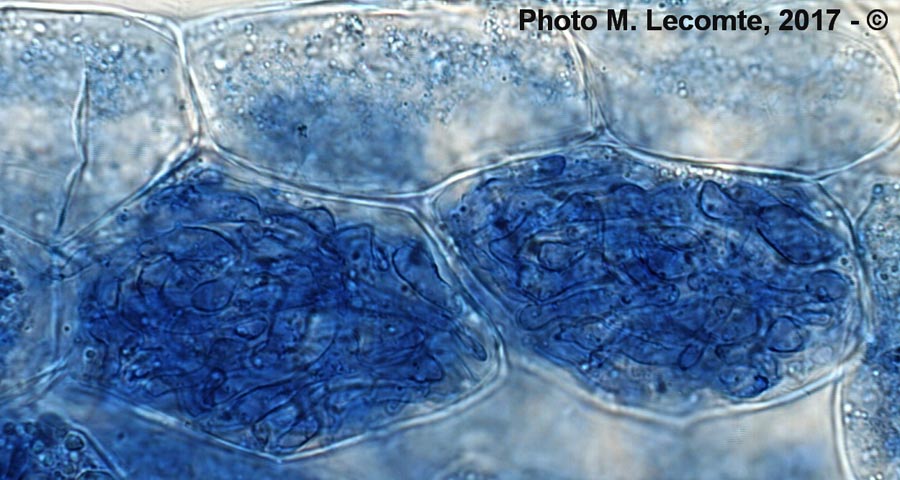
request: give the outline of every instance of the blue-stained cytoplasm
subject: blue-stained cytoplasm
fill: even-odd
[[[7,355],[15,346],[18,342],[23,323],[22,317],[19,311],[21,297],[25,289],[14,268],[11,260],[4,251],[2,241],[0,241],[0,381],[10,378],[11,374],[7,360]]]
[[[870,202],[857,221],[857,231],[860,239],[861,255],[871,287],[872,311],[871,335],[867,339],[865,354],[859,367],[845,377],[842,388],[843,401],[835,414],[840,416],[844,429],[845,446],[850,468],[858,478],[895,478],[900,468],[900,427],[897,420],[900,416],[900,325],[897,321],[900,310],[900,198],[900,186],[879,184],[874,187]]]
[[[329,445],[452,404],[473,391],[484,379],[493,355],[482,338],[463,324],[468,310],[442,276],[424,240],[413,234],[382,234],[378,223],[344,220],[329,207],[313,204],[295,206],[266,193],[258,195],[231,185],[215,170],[200,170],[155,192],[115,221],[122,230],[114,235],[114,247],[97,249],[95,267],[82,273],[76,353],[80,383],[184,421],[193,429],[246,450],[280,456]]]
[[[484,173],[471,182],[457,202],[440,209],[462,263],[508,310],[507,326],[527,357],[540,357],[560,366],[612,403],[671,413],[685,413],[719,404],[735,404],[770,399],[809,383],[831,370],[849,353],[859,321],[858,282],[848,236],[831,213],[821,212],[824,201],[815,188],[768,177],[681,174],[679,178],[611,149],[568,157],[554,154]]]
[[[877,185],[869,207],[856,223],[845,218],[863,209],[872,175],[895,175],[898,87],[895,41],[868,28],[816,35],[719,35],[714,45],[698,45],[698,35],[670,35],[663,49],[652,36],[518,30],[516,6],[490,2],[291,2],[241,7],[119,7],[12,2],[0,7],[0,391],[0,480],[151,478],[431,478],[469,480],[616,476],[690,478],[825,478],[836,474],[876,480],[900,477],[900,185]],[[653,6],[662,14],[690,14],[711,6],[673,0]],[[730,442],[746,429],[755,442]]]
[[[45,414],[38,418],[24,419],[11,416],[0,418],[0,478],[9,479],[61,479],[84,480],[111,480],[115,478],[112,471],[88,438],[86,434],[70,425],[57,415]]]
[[[516,7],[497,3],[479,13],[423,3],[402,13],[385,5],[345,5],[334,10],[258,11],[236,17],[209,17],[185,27],[185,44],[200,107],[208,121],[208,135],[250,168],[272,172],[282,178],[345,192],[389,193],[418,191],[462,169],[486,164],[482,151],[518,151],[524,146],[554,142],[591,131],[588,93],[579,78],[578,57],[564,32],[526,33],[505,19],[517,16]]]

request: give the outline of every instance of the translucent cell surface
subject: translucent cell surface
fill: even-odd
[[[815,11],[808,2],[659,2],[660,8],[650,5],[630,8],[629,25],[641,25],[633,32],[606,31],[606,11],[595,12],[604,24],[598,30],[574,32],[586,59],[587,75],[603,121],[625,142],[646,149],[695,160],[770,167],[815,174],[851,163],[897,133],[897,79],[895,52],[885,33],[849,25],[849,19],[864,20],[868,10],[848,2],[832,31],[810,28],[799,31],[777,31],[786,18],[778,13],[784,9],[806,9],[807,15]],[[653,6],[655,26],[660,27],[664,15],[759,14],[770,27],[768,36],[759,31],[648,31],[646,9]],[[875,2],[869,8],[885,7]]]
[[[288,12],[214,18],[188,26],[186,30],[189,55],[211,136],[224,148],[243,157],[242,162],[294,180],[340,190],[389,192],[422,188],[461,168],[480,163],[484,152],[503,152],[552,141],[557,142],[589,129],[587,96],[576,69],[576,60],[566,36],[557,32],[537,34],[520,31],[509,22],[516,10],[496,7],[486,10],[458,7],[424,7],[411,11],[309,6]]]
[[[0,105],[0,175],[5,193],[0,199],[0,215],[35,235],[49,236],[55,232],[70,232],[94,219],[146,182],[161,166],[167,154],[190,136],[185,113],[185,94],[173,38],[145,22],[103,15],[61,13],[6,9],[0,12],[0,82],[4,87]]]
[[[410,221],[398,213],[360,211],[360,207],[323,205],[292,194],[264,191],[226,177],[216,168],[189,167],[138,203],[125,209],[70,259],[67,269],[78,270],[89,257],[96,264],[73,275],[78,285],[77,332],[72,360],[78,380],[88,387],[110,392],[136,405],[150,408],[242,449],[278,456],[319,448],[460,402],[484,383],[495,368],[495,348],[484,333],[469,327],[480,322],[442,275],[423,236]]]
[[[847,228],[817,187],[770,177],[731,174],[644,163],[612,148],[595,148],[564,155],[545,156],[489,171],[463,186],[452,186],[440,209],[463,269],[467,269],[506,306],[506,328],[525,350],[521,355],[541,357],[562,367],[607,403],[686,415],[712,406],[774,399],[806,385],[827,374],[852,351],[860,321],[859,281]]]
[[[646,463],[652,466],[652,472],[642,478],[695,478],[699,480],[732,479],[836,479],[843,478],[838,467],[837,449],[833,430],[822,423],[830,417],[833,396],[831,388],[809,393],[794,402],[770,409],[744,414],[734,414],[708,420],[665,436],[657,443],[647,442],[648,448]]]

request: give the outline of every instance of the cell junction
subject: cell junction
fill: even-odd
[[[0,477],[7,479],[22,479],[41,478],[89,480],[111,480],[115,478],[106,464],[89,442],[85,434],[69,425],[57,415],[46,414],[35,420],[0,420]]]
[[[856,272],[849,242],[816,206],[823,202],[814,189],[773,178],[737,176],[722,180],[696,175],[671,176],[610,149],[601,154],[576,156],[553,155],[498,169],[482,175],[443,216],[462,261],[511,313],[511,332],[527,350],[568,370],[587,386],[616,404],[682,414],[719,403],[741,403],[772,398],[813,380],[845,357],[853,341],[847,339],[859,324]]]
[[[298,207],[267,194],[256,195],[228,186],[220,173],[204,168],[160,190],[118,218],[110,248],[97,247],[96,268],[85,271],[78,312],[81,324],[76,340],[80,382],[185,422],[189,428],[245,450],[282,456],[328,445],[457,401],[482,381],[491,356],[484,343],[461,322],[467,310],[441,275],[425,243],[411,235],[383,235],[373,224],[343,221],[328,207],[310,204]]]

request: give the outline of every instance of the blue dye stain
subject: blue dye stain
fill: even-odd
[[[0,378],[9,378],[7,359],[7,353],[11,351],[18,341],[22,323],[17,307],[21,296],[25,289],[12,266],[11,260],[0,251]]]
[[[424,243],[415,237],[388,239],[373,224],[344,222],[323,206],[299,207],[226,187],[219,173],[205,169],[157,192],[130,211],[124,222],[135,227],[115,236],[120,243],[97,263],[98,269],[85,280],[79,307],[80,382],[190,422],[190,427],[246,449],[281,456],[309,447],[321,447],[406,417],[405,408],[418,404],[427,409],[454,402],[480,381],[489,353],[459,321],[461,310]]]
[[[845,405],[851,406],[851,412],[842,412],[852,469],[859,478],[874,477],[877,472],[896,472],[896,465],[900,456],[900,432],[896,420],[900,415],[900,345],[900,331],[897,320],[900,309],[900,295],[898,291],[898,273],[900,269],[900,251],[898,247],[898,196],[883,185],[877,184],[872,187],[870,202],[857,221],[857,232],[859,236],[861,256],[867,271],[872,301],[872,333],[868,336],[861,365],[852,375],[846,377],[844,387]]]
[[[869,372],[878,371],[877,375],[867,374],[862,381],[858,375],[852,379],[856,382],[864,381],[868,383],[863,387],[866,392],[878,392],[878,396],[864,420],[866,429],[850,430],[848,435],[851,442],[872,441],[875,445],[879,443],[882,448],[877,451],[879,457],[874,457],[876,461],[895,462],[900,456],[900,433],[895,420],[900,412],[897,391],[900,374],[900,347],[884,345],[885,341],[880,340],[868,345],[862,362]],[[870,400],[851,396],[848,401],[856,403],[862,403]],[[888,337],[888,333],[882,331],[879,338]],[[874,438],[864,438],[865,431]],[[859,461],[855,467],[863,467]]]
[[[44,478],[88,480],[110,480],[114,478],[88,441],[84,434],[73,428],[56,415],[46,414],[35,420],[24,420],[0,419],[0,478],[9,479]]]
[[[765,187],[740,178],[727,184],[695,177],[679,179],[628,173],[629,162],[623,154],[609,162],[602,159],[574,160],[556,154],[494,170],[475,180],[459,201],[441,213],[464,265],[509,310],[511,331],[527,352],[565,368],[592,389],[613,395],[618,403],[656,408],[659,396],[686,398],[704,390],[733,403],[762,396],[783,382],[788,361],[802,360],[814,346],[830,343],[839,350],[856,308],[850,271],[847,267],[848,244],[813,215],[809,195],[773,180]]]

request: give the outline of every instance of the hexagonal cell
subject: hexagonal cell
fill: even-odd
[[[900,226],[900,183],[874,185],[870,203],[857,222],[857,231],[860,239],[863,262],[868,274],[872,299],[872,324],[866,352],[861,365],[843,381],[842,400],[835,413],[843,425],[846,445],[846,460],[851,471],[860,478],[897,478],[900,467],[900,426],[898,412],[900,401],[900,332],[896,320],[900,311]]]
[[[598,146],[515,162],[452,185],[438,198],[437,209],[456,254],[457,268],[471,273],[470,285],[480,285],[474,294],[489,306],[494,300],[513,345],[509,349],[531,364],[538,358],[563,368],[604,406],[691,418],[723,407],[767,403],[782,399],[825,378],[854,351],[861,323],[860,282],[848,224],[818,186],[780,178],[694,168],[677,163],[637,159],[611,147]]]
[[[344,191],[376,191],[380,193],[417,190],[479,162],[485,152],[507,152],[566,140],[590,130],[588,104],[567,36],[557,33],[522,33],[512,21],[516,10],[501,7],[427,6],[406,10],[328,5],[303,7],[293,10],[204,19],[185,28],[190,66],[196,79],[203,109],[213,140],[248,166],[277,174],[289,180]]]
[[[616,135],[627,144],[658,153],[706,162],[752,165],[815,174],[849,164],[898,132],[898,80],[895,50],[885,33],[850,25],[850,19],[865,19],[867,12],[853,2],[837,1],[827,7],[843,10],[834,23],[834,31],[827,30],[832,17],[823,11],[824,30],[816,31],[814,17],[806,30],[778,31],[787,17],[778,13],[785,9],[815,12],[803,2],[780,2],[776,5],[742,3],[739,7],[727,2],[683,2],[683,6],[657,5],[629,9],[628,23],[635,31],[607,31],[607,10],[580,9],[582,14],[594,13],[602,22],[597,30],[573,32],[584,54],[588,80],[602,117]],[[648,20],[659,28],[665,16],[731,15],[733,19],[718,23],[729,25],[739,13],[760,15],[771,31],[696,31],[649,31]]]
[[[377,430],[398,427],[471,399],[498,372],[498,346],[483,322],[467,305],[439,264],[421,230],[408,214],[368,206],[318,201],[241,173],[230,174],[211,157],[197,157],[137,202],[126,207],[73,249],[63,273],[77,322],[71,363],[80,384],[123,398],[151,417],[201,433],[238,448],[272,458],[304,456]]]
[[[70,232],[89,223],[137,189],[162,166],[168,154],[185,143],[190,135],[185,109],[185,93],[174,39],[142,20],[108,15],[5,9],[0,13],[0,82],[5,88],[0,104],[0,121],[5,126],[0,134],[0,178],[5,186],[0,194],[0,216],[35,235],[48,236],[60,232]]]
[[[86,480],[112,480],[117,477],[115,467],[100,451],[87,432],[65,421],[58,414],[46,413],[34,417],[18,412],[5,412],[0,421],[0,477],[9,479],[40,478],[52,478]]]
[[[35,381],[54,369],[53,362],[57,347],[56,340],[56,315],[57,291],[51,276],[51,261],[44,246],[31,241],[14,230],[0,226],[0,403],[30,391]]]

